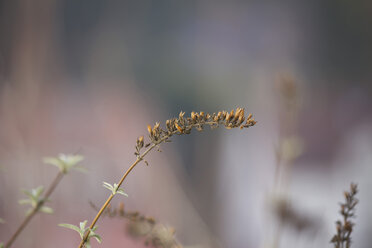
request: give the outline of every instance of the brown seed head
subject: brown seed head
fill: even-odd
[[[234,120],[238,119],[243,109],[238,107],[235,112],[234,119]]]
[[[183,133],[183,128],[179,126],[177,122],[176,121],[175,126],[180,133]]]
[[[149,134],[150,134],[151,137],[152,135],[152,129],[150,125],[147,125],[147,129]]]
[[[161,123],[157,122],[156,123],[154,126],[153,130],[158,130],[160,126],[160,124]]]
[[[350,187],[350,190],[352,194],[356,194],[357,192],[357,184],[352,183]]]
[[[245,111],[243,107],[240,112],[240,116],[243,117],[244,117],[245,113]]]
[[[191,119],[195,121],[196,119],[196,115],[194,111],[192,112],[191,113]]]
[[[234,115],[234,110],[231,110],[230,114],[230,118],[232,118]]]
[[[244,122],[244,115],[239,115],[238,121],[238,125],[239,125]]]
[[[137,139],[137,146],[139,149],[143,147],[144,145],[144,138],[145,137],[141,136]]]
[[[228,121],[229,121],[230,117],[230,113],[226,113],[226,115],[225,120]]]
[[[344,227],[345,230],[349,232],[353,231],[352,230],[353,225],[350,221],[346,221],[348,222],[345,222]]]

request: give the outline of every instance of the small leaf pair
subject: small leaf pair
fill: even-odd
[[[45,206],[44,207],[42,203],[46,200],[41,197],[41,196],[44,190],[44,188],[43,186],[39,186],[39,187],[29,190],[22,190],[24,194],[29,198],[27,199],[25,199],[19,200],[19,204],[23,205],[27,204],[31,205],[32,209],[31,207],[26,213],[26,215],[28,215],[37,208],[38,211],[46,213],[51,214],[53,213],[53,209],[49,207]]]
[[[46,157],[43,159],[43,163],[53,165],[59,168],[59,169],[62,173],[66,174],[72,169],[77,170],[82,172],[86,172],[86,169],[82,167],[77,163],[81,162],[84,158],[84,157],[80,155],[71,155],[61,154],[57,157]]]
[[[111,191],[113,196],[114,195],[117,193],[125,196],[128,197],[128,196],[124,191],[123,189],[119,188],[117,184],[115,182],[114,185],[112,185],[106,182],[103,182],[103,187],[104,187]]]
[[[90,231],[86,241],[86,247],[89,248],[90,248],[90,240],[91,238],[95,238],[99,244],[100,243],[102,242],[102,238],[97,234],[95,232],[97,228],[97,226],[91,229],[88,227],[86,227],[87,221],[86,219],[84,222],[80,222],[79,227],[71,224],[67,224],[63,223],[64,224],[59,224],[59,226],[67,228],[75,231],[79,233],[81,239],[83,240],[85,235],[88,231]]]

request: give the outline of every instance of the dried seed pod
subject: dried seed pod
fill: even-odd
[[[147,129],[150,136],[152,136],[153,135],[152,128],[150,125],[147,125]]]
[[[244,117],[245,113],[245,111],[243,107],[240,112],[240,116]]]
[[[231,110],[230,114],[230,118],[232,118],[234,115],[234,110]]]
[[[180,133],[183,133],[183,128],[182,127],[177,124],[179,123],[175,123],[175,126]]]
[[[144,145],[144,138],[145,137],[141,136],[137,139],[137,145],[138,149],[141,149]]]
[[[171,126],[170,124],[170,120],[166,120],[166,126],[169,131]]]
[[[237,120],[239,117],[242,110],[243,109],[238,107],[235,112],[234,119],[235,120]]]
[[[182,112],[182,110],[179,114],[179,119],[183,119],[185,112]]]
[[[245,119],[244,115],[240,115],[238,119],[237,124],[238,126],[242,124],[244,121],[244,117]]]
[[[225,120],[226,116],[227,116],[227,112],[226,111],[222,111],[222,118],[220,119]]]
[[[230,113],[226,113],[226,115],[225,120],[228,121],[229,121],[230,117]]]
[[[194,111],[192,112],[191,113],[191,119],[194,121],[196,121],[196,115]]]
[[[154,126],[153,130],[159,130],[160,124],[159,122],[156,122]]]

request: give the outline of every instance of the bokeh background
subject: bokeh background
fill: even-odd
[[[78,223],[84,220],[91,221],[95,213],[88,203],[102,204],[108,193],[102,186],[102,181],[115,183],[135,158],[133,154],[136,137],[146,133],[146,126],[178,115],[179,111],[216,111],[242,107],[253,114],[258,123],[255,127],[243,131],[220,129],[173,138],[173,143],[162,145],[162,153],[154,152],[148,156],[149,166],[140,163],[123,186],[129,197],[115,199],[113,206],[123,200],[126,209],[140,211],[175,229],[177,238],[185,247],[287,247],[333,247],[329,242],[335,231],[334,223],[338,218],[339,203],[350,182],[358,183],[360,189],[355,230],[352,235],[354,247],[371,248],[372,235],[372,82],[372,3],[367,1],[298,0],[294,1],[141,1],[63,0],[11,1],[1,0],[0,5],[0,217],[7,222],[0,224],[0,240],[5,242],[21,222],[26,208],[16,203],[23,197],[21,190],[49,184],[58,170],[42,163],[42,157],[65,153],[79,153],[86,157],[82,164],[90,171],[86,174],[74,172],[65,177],[53,195],[49,204],[56,212],[52,215],[41,214],[35,217],[16,242],[13,247],[77,247],[80,238],[74,232],[58,227],[58,223]],[[143,247],[143,240],[134,240],[127,234],[124,220],[103,218],[98,224],[103,243],[92,242],[93,247]]]

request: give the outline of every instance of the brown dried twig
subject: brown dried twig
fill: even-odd
[[[156,248],[181,248],[183,247],[178,241],[175,236],[175,229],[158,222],[155,218],[146,216],[142,214],[137,211],[126,211],[124,207],[124,203],[121,202],[117,208],[113,208],[109,204],[102,215],[103,217],[116,218],[121,218],[127,220],[127,231],[130,236],[135,239],[140,238],[144,239],[145,246],[150,245]],[[98,210],[98,208],[92,203],[90,203],[93,209]]]
[[[340,209],[340,213],[343,217],[342,221],[338,220],[336,223],[336,227],[337,233],[333,237],[330,242],[333,243],[335,248],[350,248],[351,244],[351,235],[353,228],[354,224],[351,220],[351,218],[355,218],[355,207],[359,200],[355,197],[358,191],[357,185],[352,183],[350,186],[350,191],[344,191],[345,202],[340,204],[341,208]]]

